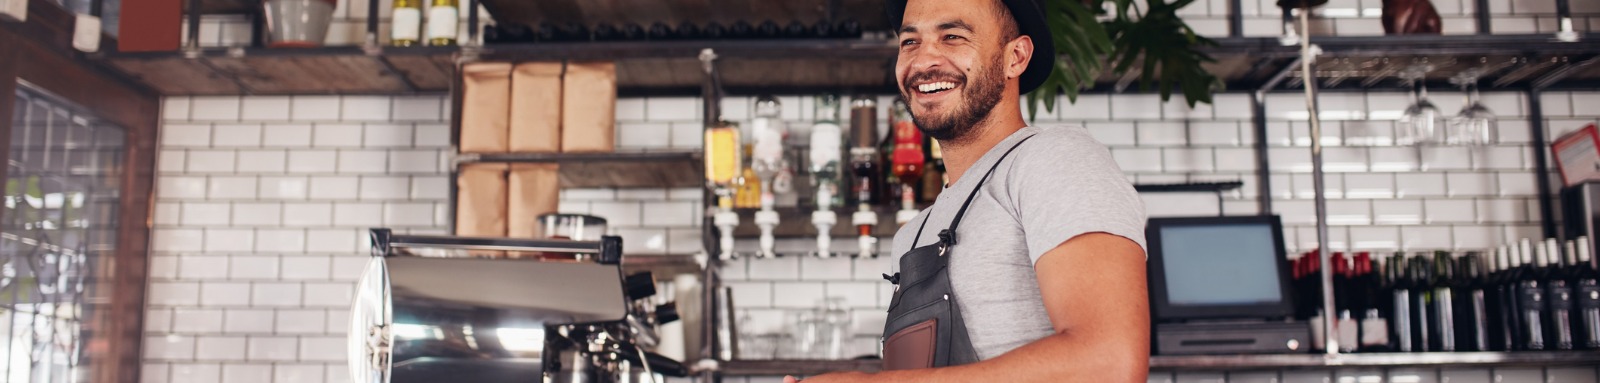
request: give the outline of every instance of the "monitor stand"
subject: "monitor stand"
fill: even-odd
[[[1230,320],[1192,321],[1181,323],[1159,323],[1154,326],[1154,353],[1160,355],[1208,355],[1290,353],[1308,353],[1312,346],[1311,330],[1307,322],[1257,319],[1253,320]]]

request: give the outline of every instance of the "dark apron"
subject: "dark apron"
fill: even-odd
[[[951,366],[976,362],[979,358],[970,340],[952,289],[948,272],[949,249],[956,244],[956,229],[967,209],[984,184],[1005,158],[1030,136],[1019,141],[1003,154],[980,180],[966,199],[948,227],[939,233],[939,243],[912,249],[899,258],[900,272],[884,278],[897,285],[888,312],[883,342],[883,370],[900,370]],[[925,217],[912,242],[913,247],[919,240],[931,214]]]

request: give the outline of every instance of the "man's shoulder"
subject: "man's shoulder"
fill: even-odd
[[[1012,163],[1012,167],[1019,167],[1034,169],[1041,167],[1050,168],[1066,167],[1077,168],[1097,168],[1107,164],[1114,164],[1108,148],[1093,137],[1084,127],[1075,125],[1059,125],[1055,126],[1029,127],[1037,131],[1031,138],[1017,149],[1018,160]]]

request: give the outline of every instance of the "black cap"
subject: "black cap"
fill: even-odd
[[[1054,67],[1055,51],[1052,37],[1040,6],[1033,0],[999,0],[1007,7],[1018,25],[1020,34],[1030,36],[1034,44],[1034,52],[1027,67],[1019,79],[1019,91],[1023,94],[1029,93],[1039,87],[1051,73]],[[886,5],[891,28],[898,29],[902,23],[907,0],[888,0]]]

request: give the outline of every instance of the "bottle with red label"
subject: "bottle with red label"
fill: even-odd
[[[905,224],[917,215],[917,188],[922,178],[925,161],[923,147],[923,137],[913,121],[903,100],[897,99],[891,109],[891,127],[893,136],[892,163],[892,173],[899,182],[901,210],[896,215],[897,224]]]

